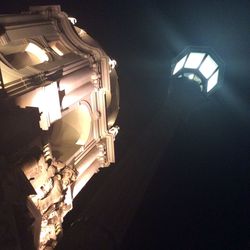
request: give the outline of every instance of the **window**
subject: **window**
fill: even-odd
[[[49,43],[49,45],[56,53],[57,54],[60,56],[62,56],[68,53],[70,51],[61,43],[63,42],[57,41],[53,41]]]
[[[1,52],[2,52],[6,59],[14,68],[19,69],[29,66],[39,64],[44,62],[49,61],[49,58],[45,51],[36,44],[32,42],[31,42],[27,44],[15,45],[7,45],[3,48]]]

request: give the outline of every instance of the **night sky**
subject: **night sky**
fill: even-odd
[[[164,153],[157,162],[157,170],[144,195],[134,218],[120,247],[125,250],[156,249],[237,249],[245,250],[250,248],[250,197],[249,193],[250,165],[249,155],[250,151],[249,134],[250,100],[250,1],[245,0],[233,1],[177,1],[113,1],[109,0],[103,1],[22,1],[10,2],[1,5],[1,13],[12,13],[27,10],[29,5],[44,4],[60,4],[63,11],[78,19],[77,25],[85,30],[100,43],[109,56],[117,61],[121,100],[120,103],[121,109],[116,123],[121,127],[117,140],[117,164],[122,161],[135,139],[140,137],[146,127],[154,123],[152,119],[154,113],[160,114],[166,103],[168,90],[171,60],[187,46],[208,46],[214,49],[224,62],[225,72],[223,85],[216,95],[211,97],[178,124],[170,142],[158,141]],[[97,188],[92,180],[88,188],[90,194],[82,194],[87,199]],[[137,158],[138,164],[142,165],[146,163]],[[135,154],[144,149],[134,148]],[[166,118],[171,124],[171,117]],[[131,164],[127,159],[126,164]]]

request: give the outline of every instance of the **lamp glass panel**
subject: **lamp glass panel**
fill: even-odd
[[[174,76],[182,67],[183,67],[187,57],[187,55],[185,56],[179,61],[177,63],[175,66],[173,73]]]
[[[204,76],[207,80],[217,68],[218,67],[217,63],[213,60],[211,56],[208,55],[203,62],[200,67],[199,70]]]
[[[219,70],[217,70],[208,81],[207,86],[207,92],[208,92],[215,87],[215,86],[218,82],[218,80]]]
[[[193,52],[191,53],[190,53],[186,62],[184,68],[197,69],[201,63],[205,55],[205,53]]]

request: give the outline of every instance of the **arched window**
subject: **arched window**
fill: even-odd
[[[60,56],[62,56],[68,53],[69,51],[62,43],[61,41],[53,41],[49,43],[49,45],[56,53],[57,54]]]
[[[59,160],[63,161],[67,161],[71,155],[73,155],[79,148],[87,143],[91,135],[92,131],[92,118],[91,111],[87,103],[81,102],[80,106],[71,111],[64,116],[59,120],[54,123],[51,128],[51,132],[49,140],[52,148],[53,153]]]
[[[3,53],[6,59],[14,68],[19,69],[29,66],[39,64],[44,62],[49,61],[49,58],[44,49],[43,49],[36,44],[32,42],[24,44],[18,46],[8,45],[7,46],[3,51]]]

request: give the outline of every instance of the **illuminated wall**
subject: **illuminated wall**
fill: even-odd
[[[1,118],[4,122],[2,127],[1,156],[6,165],[11,166],[12,170],[5,173],[7,179],[12,180],[17,172],[19,183],[25,183],[27,191],[20,203],[25,205],[34,222],[25,226],[31,228],[33,240],[32,244],[38,249],[43,249],[47,246],[54,247],[61,232],[63,219],[67,212],[71,210],[73,198],[77,195],[87,182],[100,168],[108,166],[115,161],[114,144],[115,137],[118,132],[118,127],[114,125],[119,109],[119,91],[117,77],[115,70],[115,61],[110,59],[94,40],[83,30],[75,25],[77,19],[68,17],[66,13],[62,12],[59,5],[31,7],[29,11],[19,15],[0,15],[0,22],[3,31],[0,37],[0,69],[1,75],[0,102],[5,104],[1,106]],[[5,192],[8,197],[10,208],[14,199],[8,192],[6,183]],[[14,232],[18,227],[13,220],[11,226]],[[20,236],[16,244],[25,244]],[[18,191],[13,184],[14,195]]]

